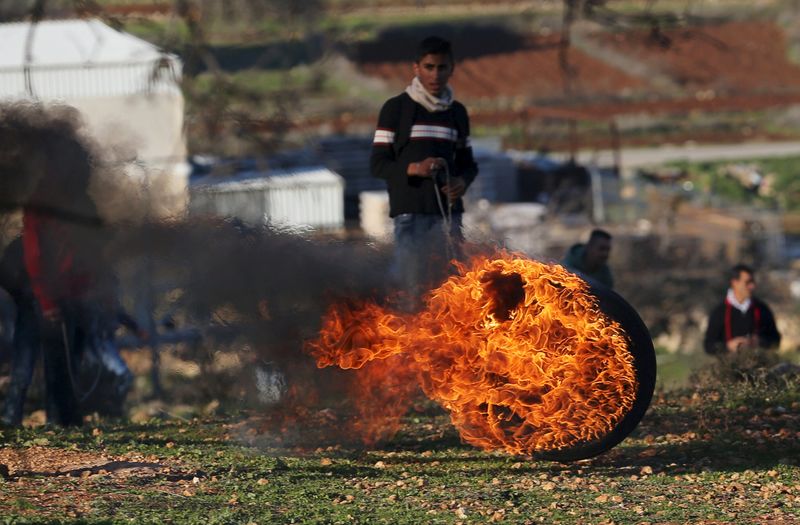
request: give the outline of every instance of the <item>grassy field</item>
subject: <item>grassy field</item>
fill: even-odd
[[[0,461],[10,467],[0,483],[0,523],[398,523],[795,523],[800,521],[800,393],[795,382],[771,386],[734,386],[658,393],[647,415],[634,434],[609,453],[568,465],[481,451],[463,444],[442,412],[426,403],[409,415],[401,432],[389,442],[368,449],[306,439],[304,445],[286,443],[284,434],[267,424],[264,414],[241,413],[211,418],[159,419],[140,424],[95,424],[78,431],[41,428],[3,431]],[[293,429],[302,435],[314,429]]]

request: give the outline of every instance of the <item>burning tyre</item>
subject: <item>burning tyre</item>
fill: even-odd
[[[596,455],[616,445],[635,428],[649,405],[655,382],[655,356],[647,330],[635,311],[616,292],[592,287],[562,268],[503,253],[492,257],[476,257],[427,296],[423,311],[413,314],[396,313],[373,303],[334,305],[324,320],[319,338],[308,345],[319,366],[337,366],[344,369],[368,369],[376,366],[384,372],[365,375],[367,381],[380,381],[389,377],[415,378],[426,395],[446,408],[463,441],[486,450],[499,450],[566,462]],[[399,381],[391,394],[396,411],[404,408],[395,401],[410,395],[409,381]],[[379,390],[369,387],[364,392]]]
[[[614,291],[600,286],[589,289],[596,298],[601,312],[618,323],[628,337],[628,351],[633,358],[637,386],[633,404],[620,420],[613,426],[609,432],[592,440],[575,444],[571,447],[557,450],[539,452],[535,454],[538,458],[560,461],[571,461],[588,458],[604,452],[618,444],[634,430],[648,409],[654,391],[656,379],[656,360],[654,348],[647,328],[633,307]]]

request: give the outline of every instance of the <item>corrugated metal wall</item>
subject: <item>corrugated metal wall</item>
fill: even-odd
[[[272,224],[281,227],[297,227],[324,230],[336,230],[344,227],[344,182],[341,177],[327,170],[316,170],[309,172],[299,172],[248,179],[244,181],[234,182],[221,181],[217,184],[194,184],[190,193],[190,212],[194,214],[209,214],[226,217],[235,217],[254,225]]]
[[[274,188],[264,193],[265,205],[264,218],[272,223],[279,224],[307,226],[322,229],[336,229],[344,227],[344,183],[327,182],[309,185]]]

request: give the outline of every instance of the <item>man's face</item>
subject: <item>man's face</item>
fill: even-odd
[[[737,299],[741,301],[751,298],[753,294],[756,285],[754,276],[748,272],[743,271],[739,273],[739,277],[731,280],[730,285]]]
[[[607,263],[610,255],[611,247],[611,240],[606,238],[598,237],[592,240],[587,244],[585,254],[585,262],[587,267],[592,269],[597,268]]]
[[[414,63],[414,73],[419,79],[426,91],[435,96],[441,96],[454,70],[454,66],[448,55],[441,54],[429,54],[422,57],[419,61]]]

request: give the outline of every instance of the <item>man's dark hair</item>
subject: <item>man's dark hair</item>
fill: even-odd
[[[603,239],[608,240],[612,240],[612,235],[606,231],[601,229],[594,229],[590,234],[588,242],[590,243],[596,240]]]
[[[733,266],[729,271],[729,281],[734,280],[738,280],[742,272],[745,272],[754,277],[755,273],[753,268],[747,265],[739,263]]]
[[[424,39],[418,44],[415,62],[419,63],[426,55],[446,55],[452,63],[454,59],[452,50],[452,46],[450,42],[438,36],[429,36]]]

